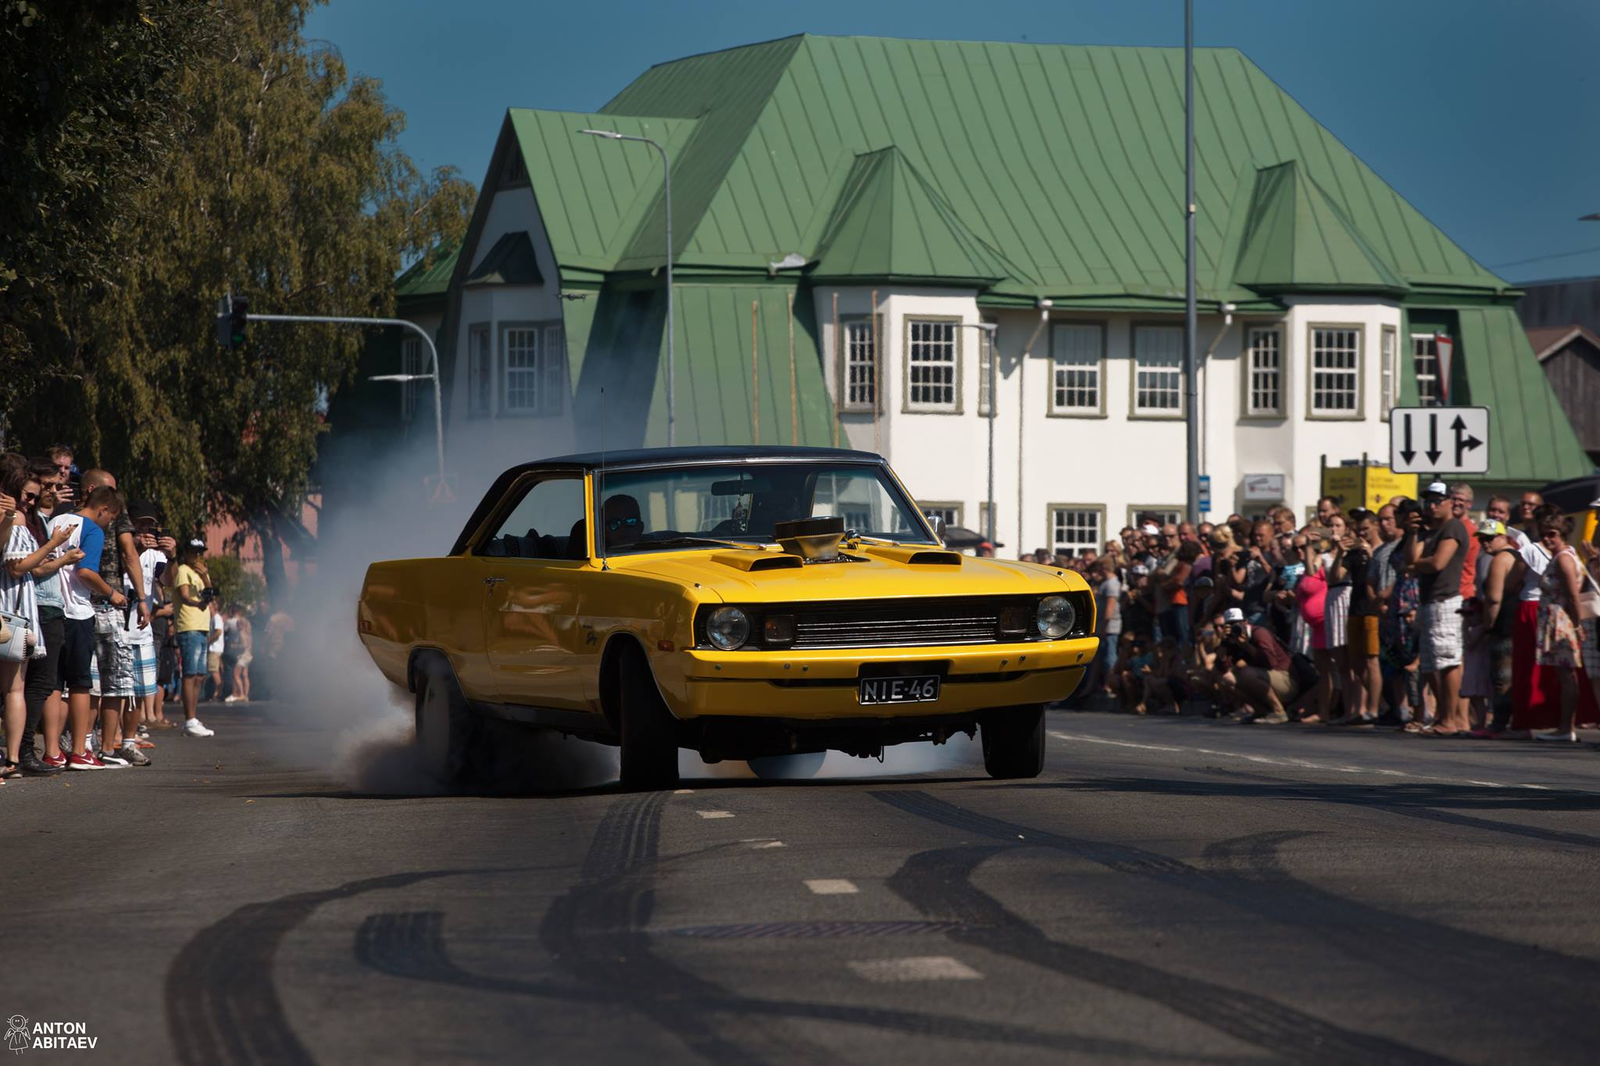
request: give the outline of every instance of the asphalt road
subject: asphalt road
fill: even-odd
[[[7,917],[0,978],[0,1015],[84,1023],[93,1052],[30,1051],[17,1062],[376,1063],[516,1060],[544,1063],[874,1063],[1245,1062],[1398,1064],[1595,1062],[1600,965],[1600,753],[1588,745],[1559,748],[1053,712],[1047,773],[1035,782],[989,782],[971,745],[947,750],[949,765],[922,773],[783,784],[703,776],[676,793],[628,794],[611,785],[546,794],[408,795],[404,750],[367,745],[355,776],[326,769],[346,741],[316,727],[316,708],[257,705],[208,711],[212,741],[159,733],[155,767],[12,783],[0,788],[0,891]]]

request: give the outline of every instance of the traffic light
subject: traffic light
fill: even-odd
[[[230,294],[219,299],[216,319],[218,344],[225,349],[241,348],[245,341],[249,302],[247,298],[234,296]]]

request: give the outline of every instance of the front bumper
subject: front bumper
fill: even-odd
[[[767,652],[691,649],[670,657],[682,671],[657,670],[657,680],[674,715],[682,721],[706,716],[811,720],[920,718],[962,714],[994,707],[1050,702],[1066,698],[1076,687],[1099,646],[1096,637],[1012,644]],[[860,705],[857,684],[862,675],[878,673],[939,674],[942,678],[939,700],[930,702]]]

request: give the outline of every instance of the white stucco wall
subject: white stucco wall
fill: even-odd
[[[1183,508],[1186,498],[1184,420],[1133,414],[1131,345],[1137,324],[1182,324],[1170,316],[1053,311],[1026,358],[1022,349],[1041,319],[1038,311],[1006,311],[983,315],[1000,323],[998,403],[995,420],[995,493],[998,534],[1010,556],[1050,544],[1050,510],[1057,505],[1082,505],[1104,510],[1102,540],[1116,535],[1132,508]],[[1401,324],[1395,305],[1320,300],[1294,303],[1283,315],[1237,317],[1225,328],[1221,315],[1201,315],[1198,342],[1201,353],[1216,340],[1199,382],[1202,436],[1202,471],[1212,477],[1212,520],[1267,507],[1242,500],[1245,474],[1285,474],[1287,504],[1302,512],[1318,496],[1320,459],[1386,458],[1388,426],[1379,414],[1381,329]],[[953,316],[969,324],[982,320],[972,292],[908,293],[879,290],[884,399],[876,430],[877,450],[887,457],[918,500],[960,505],[962,524],[980,530],[981,502],[987,498],[988,420],[978,415],[978,333],[962,329],[961,414],[929,414],[904,411],[905,315]],[[1361,331],[1361,417],[1346,420],[1308,419],[1309,329],[1313,323],[1348,325]],[[1095,322],[1104,329],[1103,413],[1090,416],[1050,414],[1053,368],[1050,323]],[[1281,418],[1242,419],[1242,349],[1251,326],[1275,326],[1282,329],[1285,409]],[[831,289],[816,293],[829,389],[837,389]],[[842,443],[874,449],[873,418],[864,414],[843,416]],[[867,290],[839,289],[840,317],[866,315],[871,300]]]

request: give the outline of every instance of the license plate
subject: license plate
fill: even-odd
[[[938,675],[920,676],[873,677],[860,679],[858,697],[860,705],[876,704],[929,702],[938,701],[941,679]]]

